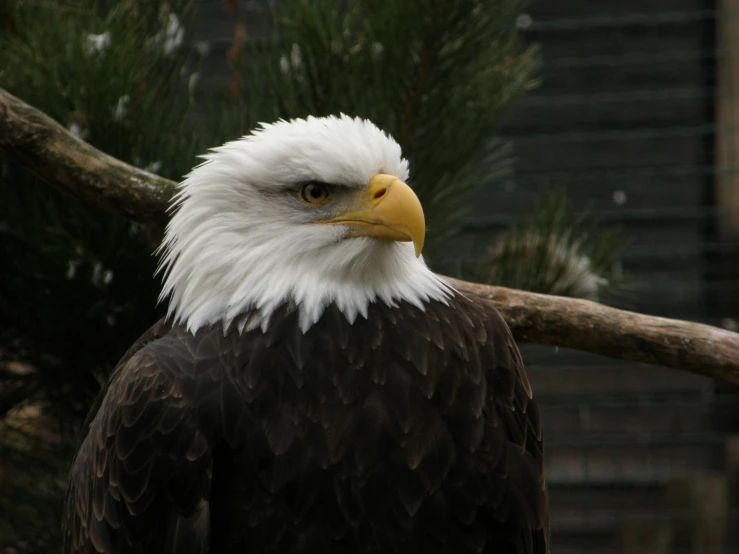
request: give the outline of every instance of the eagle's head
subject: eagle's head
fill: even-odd
[[[407,184],[408,164],[396,142],[369,121],[342,116],[300,119],[264,125],[249,135],[212,150],[182,183],[173,201],[174,211],[160,249],[164,283],[160,299],[170,296],[169,315],[193,331],[205,325],[221,322],[228,327],[234,321],[241,327],[267,326],[271,311],[288,301],[300,310],[300,324],[304,331],[319,319],[325,307],[334,302],[351,323],[359,314],[366,316],[368,304],[377,300],[392,306],[403,300],[421,307],[429,300],[444,300],[451,289],[428,269],[420,255],[425,235],[424,213],[417,197]],[[261,316],[240,324],[239,315],[256,310]]]

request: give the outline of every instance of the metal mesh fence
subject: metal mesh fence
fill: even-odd
[[[468,240],[485,242],[490,233],[530,208],[534,198],[551,185],[564,185],[577,209],[591,203],[601,220],[621,226],[632,241],[622,260],[633,286],[626,296],[612,301],[638,311],[735,328],[739,307],[739,183],[736,176],[739,149],[736,131],[739,115],[739,11],[738,1],[660,0],[624,1],[533,0],[517,22],[529,38],[541,45],[544,62],[541,87],[521,102],[504,127],[516,154],[515,176],[506,187],[481,192],[468,226]],[[523,353],[545,420],[554,553],[725,553],[738,551],[739,525],[737,494],[739,399],[736,389],[690,374],[549,348],[524,346]]]

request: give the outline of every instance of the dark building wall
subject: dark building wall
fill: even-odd
[[[487,187],[474,199],[469,240],[484,241],[499,224],[530,208],[541,191],[553,185],[565,185],[576,209],[590,205],[604,221],[623,227],[632,242],[624,256],[624,266],[636,286],[627,299],[631,307],[653,314],[693,319],[706,317],[704,289],[706,226],[706,210],[701,208],[711,183],[712,91],[707,85],[712,69],[709,45],[713,13],[704,9],[704,0],[601,2],[532,0],[528,14],[532,23],[525,32],[529,39],[541,45],[543,63],[540,88],[527,96],[508,117],[502,132],[513,141],[516,173],[507,187]]]
[[[632,242],[623,255],[623,267],[633,284],[627,294],[611,300],[624,307],[651,314],[715,323],[716,306],[711,306],[711,257],[713,206],[708,204],[714,184],[714,10],[701,0],[560,1],[531,0],[525,35],[542,46],[543,62],[541,87],[520,102],[504,123],[503,134],[511,140],[516,161],[514,175],[504,187],[489,187],[478,194],[464,240],[482,244],[502,225],[531,208],[540,192],[553,185],[564,185],[576,209],[590,205],[602,220],[622,227]],[[715,382],[692,375],[562,350],[524,345],[523,352],[542,409],[548,441],[547,460],[553,518],[553,548],[566,552],[689,552],[712,545],[717,553],[734,551],[726,532],[738,523],[723,492],[732,486],[732,477],[725,472],[724,455],[727,429],[716,424],[716,411],[736,399],[733,390],[717,397]],[[717,492],[699,500],[684,491],[695,489]],[[709,523],[701,532],[693,525],[698,517]]]

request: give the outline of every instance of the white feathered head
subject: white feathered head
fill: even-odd
[[[366,316],[368,304],[379,300],[391,306],[402,300],[422,307],[427,300],[444,300],[451,289],[427,268],[420,255],[424,243],[425,225],[422,206],[408,184],[408,166],[397,143],[369,121],[343,116],[300,119],[264,125],[249,135],[212,150],[181,184],[173,202],[174,212],[162,243],[160,268],[165,276],[161,299],[169,297],[169,315],[193,331],[204,325],[222,322],[227,326],[246,311],[257,309],[262,316],[249,324],[266,326],[271,312],[285,302],[294,302],[300,311],[300,324],[304,331],[317,321],[328,304],[335,303],[351,323],[359,314]]]

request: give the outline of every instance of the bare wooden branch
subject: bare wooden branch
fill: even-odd
[[[589,301],[533,293],[449,279],[456,288],[477,301],[489,302],[499,310],[510,326],[516,339],[520,341],[560,346],[623,359],[673,367],[739,384],[739,334],[706,325],[657,317],[614,309]],[[0,148],[7,158],[26,166],[52,185],[100,206],[120,212],[138,221],[162,224],[167,221],[165,210],[174,189],[173,182],[135,168],[105,154],[79,140],[42,113],[0,89]]]
[[[611,308],[591,301],[533,293],[445,278],[457,289],[472,298],[492,303],[499,311],[511,328],[516,339],[525,342],[560,346],[623,359],[677,368],[739,384],[739,334],[704,324],[658,317]]]
[[[0,88],[0,149],[8,158],[25,166],[51,185],[98,206],[121,213],[140,222],[155,222],[163,225],[167,222],[166,209],[174,190],[174,182],[136,168],[103,153],[75,137],[51,118]]]

